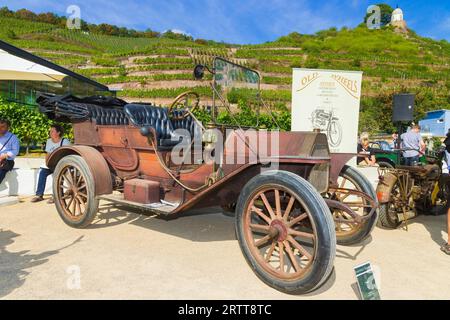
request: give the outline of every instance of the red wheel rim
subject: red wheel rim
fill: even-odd
[[[309,212],[304,204],[294,192],[280,184],[262,187],[254,191],[250,197],[244,210],[243,224],[245,240],[252,255],[266,272],[280,279],[287,280],[298,280],[306,276],[314,261],[317,247],[316,234],[316,228]]]

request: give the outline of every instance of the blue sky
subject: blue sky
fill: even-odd
[[[308,0],[150,0],[62,0],[55,1],[47,0],[32,0],[8,1],[0,0],[0,6],[7,6],[12,9],[26,8],[36,12],[53,12],[64,16],[68,6],[74,4],[81,8],[82,19],[92,23],[108,23],[140,30],[150,28],[157,31],[172,29],[180,30],[195,37],[242,44],[270,41],[294,31],[302,33],[311,33],[331,27],[354,27],[360,23],[368,6],[382,1],[350,0],[330,0],[326,1]],[[398,4],[404,11],[409,26],[421,35],[438,39],[450,39],[450,1],[422,0],[386,1],[394,7]]]

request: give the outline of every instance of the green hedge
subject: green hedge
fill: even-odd
[[[48,132],[50,127],[54,122],[49,119],[35,107],[28,106],[15,103],[8,102],[0,98],[0,118],[8,119],[11,123],[11,132],[18,136],[22,146],[27,146],[27,151],[30,146],[41,146],[48,138]],[[65,129],[66,133],[65,136],[72,140],[73,138],[73,131],[70,124],[61,124]]]

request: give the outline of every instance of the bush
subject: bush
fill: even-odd
[[[352,67],[353,66],[358,68],[362,66],[361,60],[359,59],[354,59],[352,63]]]
[[[93,57],[91,61],[97,65],[107,67],[117,67],[120,65],[119,61],[116,60],[111,58],[101,57]]]
[[[15,30],[8,29],[6,32],[6,36],[10,39],[18,39],[18,38],[15,32],[13,31]]]
[[[26,146],[28,155],[28,153],[30,146],[37,145],[42,145],[48,138],[48,132],[50,127],[54,122],[50,120],[42,113],[37,110],[37,108],[14,103],[6,102],[0,98],[0,118],[4,118],[11,121],[11,132],[17,135],[22,145]],[[73,140],[73,135],[70,124],[62,124],[66,132],[66,137]]]
[[[315,69],[319,68],[320,65],[318,60],[314,58],[310,57],[307,60],[307,61],[305,65],[306,68]]]

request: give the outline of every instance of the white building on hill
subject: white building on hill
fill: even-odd
[[[390,25],[394,26],[396,31],[402,33],[408,33],[407,23],[406,22],[404,19],[404,15],[403,10],[398,7],[393,11],[391,18],[391,22]]]

